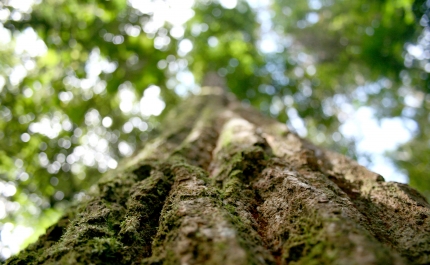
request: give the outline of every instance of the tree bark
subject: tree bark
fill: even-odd
[[[144,147],[137,155],[123,163],[118,169],[107,174],[102,178],[88,200],[74,207],[36,242],[5,263],[10,264],[254,264],[430,264],[430,208],[424,197],[407,185],[393,182],[385,182],[382,176],[372,172],[343,156],[317,147],[289,131],[285,125],[263,116],[252,108],[244,106],[220,90],[208,89],[206,93],[188,99],[166,118],[160,135]]]

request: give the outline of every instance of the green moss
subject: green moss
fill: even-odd
[[[331,264],[334,260],[336,256],[335,247],[325,235],[323,227],[324,222],[320,217],[315,214],[305,212],[301,214],[300,218],[295,219],[289,226],[283,234],[288,238],[285,242],[282,248],[282,259],[286,261],[289,264]]]
[[[35,264],[39,263],[50,264],[121,264],[139,260],[151,254],[151,242],[156,233],[161,210],[173,182],[172,163],[166,162],[153,163],[139,165],[114,178],[99,183],[100,194],[93,199],[80,205],[76,210],[77,214],[70,215],[74,220],[64,228],[65,233],[56,237],[58,242],[48,245],[41,241],[33,249],[28,248],[27,253],[23,252],[15,260],[11,259],[10,264]]]
[[[121,262],[122,256],[121,252],[122,244],[114,238],[106,237],[98,238],[100,237],[95,237],[83,244],[75,246],[71,249],[64,249],[60,256],[53,256],[48,260],[47,264],[117,264]],[[60,259],[56,258],[60,257]]]
[[[256,197],[255,191],[250,188],[253,180],[259,176],[266,165],[267,157],[260,146],[255,146],[244,148],[236,146],[231,145],[222,149],[218,155],[220,161],[221,169],[218,174],[214,177],[214,182],[219,183],[220,205],[226,212],[226,218],[232,225],[238,234],[237,239],[242,248],[247,252],[247,264],[260,264],[264,261],[267,265],[275,263],[269,252],[260,248],[262,239],[257,232],[258,227],[255,227],[256,223],[255,217],[251,216],[257,212],[258,203]],[[255,219],[253,220],[249,219],[250,217]]]
[[[234,133],[232,130],[223,130],[222,134],[219,137],[220,146],[224,148],[229,146],[233,143],[233,139]]]
[[[237,193],[242,187],[242,183],[240,179],[242,178],[242,172],[239,170],[234,170],[228,179],[224,181],[223,190],[221,199],[223,199],[233,197],[237,197],[241,196]]]
[[[266,165],[268,157],[260,146],[254,146],[243,148],[236,146],[230,146],[230,147],[223,149],[218,156],[222,163],[220,163],[221,168],[218,174],[214,177],[214,181],[222,183],[224,179],[231,177],[236,177],[240,179],[243,183],[249,183],[259,175]]]

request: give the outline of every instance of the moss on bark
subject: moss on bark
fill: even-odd
[[[317,147],[288,131],[287,127],[263,116],[254,110],[243,106],[227,95],[207,94],[188,99],[175,111],[170,114],[160,129],[161,133],[132,158],[122,163],[118,169],[105,175],[94,188],[88,200],[70,209],[67,214],[34,244],[8,260],[6,264],[430,264],[430,206],[421,195],[406,185],[392,182],[384,182],[383,178],[343,156]]]

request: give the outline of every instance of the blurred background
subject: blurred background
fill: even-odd
[[[213,71],[226,78],[229,89],[245,104],[250,104],[287,125],[300,135],[319,145],[345,154],[384,176],[386,180],[409,183],[430,199],[430,14],[430,1],[420,0],[306,0],[66,0],[2,0],[0,4],[0,259],[8,258],[34,240],[59,218],[70,202],[82,200],[87,189],[105,172],[118,166],[119,161],[143,146],[167,112],[185,97],[199,92],[199,85],[205,73]]]

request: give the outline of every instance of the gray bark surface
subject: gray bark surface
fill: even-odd
[[[169,116],[161,127],[161,134],[144,147],[138,154],[124,162],[118,169],[105,175],[96,186],[89,199],[72,208],[34,244],[8,260],[7,264],[252,264],[430,264],[430,207],[423,196],[407,185],[393,182],[385,182],[382,176],[372,172],[343,156],[317,147],[289,131],[285,125],[263,116],[253,109],[242,105],[219,90],[206,88],[207,93],[188,99]]]

